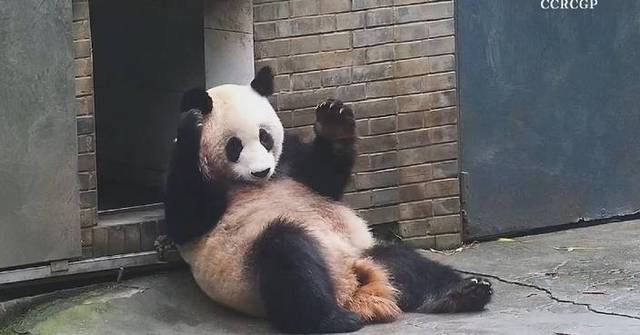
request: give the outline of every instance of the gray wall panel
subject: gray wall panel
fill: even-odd
[[[71,25],[71,0],[6,0],[0,4],[0,247],[0,268],[78,256],[80,252],[80,231],[77,186],[77,156],[76,123],[74,105],[74,76]]]
[[[457,5],[458,51],[462,146],[462,170],[468,173],[463,189],[464,205],[468,221],[466,228],[470,238],[629,214],[640,210],[640,100],[640,2],[619,0],[601,1],[594,10],[541,10],[539,1],[494,0],[490,1],[458,0]]]

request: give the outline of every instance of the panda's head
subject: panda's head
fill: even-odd
[[[267,99],[273,92],[273,76],[270,68],[266,67],[259,71],[250,85],[234,85],[228,84],[215,87],[207,91],[209,99],[209,111],[203,111],[204,115],[202,126],[199,157],[201,171],[207,178],[228,179],[238,181],[258,183],[267,181],[273,174],[276,168],[282,149],[284,134],[283,127],[276,113]]]

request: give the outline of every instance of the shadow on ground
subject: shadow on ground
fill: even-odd
[[[469,272],[483,274],[494,278],[495,299],[483,313],[451,315],[431,315],[407,314],[394,323],[367,326],[360,334],[565,334],[573,335],[596,334],[640,334],[640,221],[630,221],[520,238],[502,240],[474,245],[459,252],[448,255],[426,252],[427,256]],[[55,293],[39,299],[24,313],[13,318],[0,330],[0,334],[194,334],[269,334],[274,332],[266,322],[242,316],[216,305],[202,294],[186,271],[175,271],[130,280],[117,284],[104,284]],[[13,303],[9,302],[0,306],[1,313]]]

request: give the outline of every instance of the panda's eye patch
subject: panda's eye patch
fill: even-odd
[[[274,143],[272,136],[264,129],[260,129],[259,133],[259,137],[261,144],[265,147],[267,151],[271,151],[273,147]]]
[[[236,137],[231,137],[228,141],[225,148],[226,154],[229,161],[233,162],[237,162],[239,158],[241,152],[243,148],[243,145],[240,139]]]

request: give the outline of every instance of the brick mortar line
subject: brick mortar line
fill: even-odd
[[[442,197],[433,197],[429,198],[425,198],[417,200],[405,201],[400,202],[399,204],[416,205],[422,203],[426,201],[433,202],[433,200],[438,200],[444,198]],[[441,218],[444,217],[449,217],[460,216],[460,214],[459,213],[456,213],[452,214],[447,214],[439,215],[437,216]],[[414,220],[419,218],[414,218],[416,219],[402,219],[405,220]],[[431,215],[433,216],[425,217],[426,218],[435,217],[435,215]]]
[[[414,203],[418,203],[427,200],[431,201],[436,200],[444,200],[459,199],[459,193],[454,195],[450,195],[434,197],[426,198],[417,200],[405,201],[399,201],[399,203],[408,203],[406,204]],[[360,194],[366,193],[373,192],[374,189],[367,189],[360,191],[354,191],[345,193],[345,195],[349,195]],[[376,189],[377,190],[392,190],[397,189],[402,186],[409,185],[414,185],[412,184],[401,184],[398,186],[393,186],[384,188]],[[462,215],[458,212],[459,213],[453,213],[434,215],[439,217],[456,216]],[[382,207],[391,205],[389,204],[381,204],[381,205],[366,207],[358,208],[361,209],[366,209]]]
[[[385,136],[389,136],[389,134],[397,134],[420,130],[421,129],[431,129],[435,128],[448,126],[457,125],[457,123],[447,123],[443,124],[434,126],[422,126],[418,128],[407,129],[392,131],[389,132],[370,135],[360,135],[358,139],[364,139],[380,137]],[[402,114],[391,114],[384,116],[373,118],[367,118],[357,119],[357,121],[364,120],[372,120],[388,117],[396,116],[410,113],[404,113]],[[285,128],[289,130],[309,128],[309,127],[313,126],[313,122],[309,124],[301,125]],[[456,139],[451,141],[447,141],[430,144],[427,144],[427,146],[458,142]],[[429,112],[431,111],[418,111],[417,113],[422,113]],[[363,154],[371,154],[369,153],[360,153]],[[400,148],[402,149],[408,149],[410,148]],[[422,145],[416,147],[422,147]],[[386,151],[390,151],[392,150],[384,150]]]
[[[403,165],[398,165],[397,168],[400,168],[412,166],[426,164],[440,163],[450,161],[458,161],[458,159],[457,158],[453,159],[452,158],[448,158],[446,159],[436,160],[430,161],[426,161],[418,163],[409,164]],[[454,142],[449,142],[452,143],[456,143]]]
[[[404,97],[412,95],[421,94],[425,94],[442,92],[446,92],[457,87],[449,88],[445,90],[440,89],[438,90],[425,90],[420,93],[414,93],[398,95],[384,95],[372,97],[366,97],[361,98],[359,97],[353,100],[343,101],[346,103],[356,103],[364,101],[368,101],[369,98],[385,98]],[[352,86],[369,83],[376,83],[382,81],[373,81],[371,82],[364,82],[345,85],[332,86],[322,87],[315,89],[300,91],[287,91],[282,95],[294,95],[300,93],[300,94],[313,93],[317,90],[326,89],[338,89],[344,87]],[[307,109],[315,108],[315,105],[310,105],[308,106],[285,109],[278,109],[277,112],[296,111],[303,111]],[[411,77],[404,77],[393,79],[381,80],[384,81],[391,81],[401,79],[416,78],[421,76],[413,76]],[[420,111],[422,110],[417,110],[416,111],[402,112],[398,112],[402,114]],[[437,107],[438,109],[450,107],[451,106],[445,106],[443,107]],[[429,111],[432,109],[424,109],[421,111]]]
[[[349,51],[359,51],[362,49],[368,49],[372,47],[377,47],[389,45],[395,46],[401,44],[410,43],[414,41],[409,41],[407,42],[389,42],[382,44],[341,49],[322,51],[322,50],[304,53],[267,57],[260,58],[258,57],[254,57],[254,61],[277,61],[288,58],[322,54],[328,54]],[[452,52],[442,53],[402,58],[391,60],[381,60],[374,63],[377,64],[388,62],[401,61],[419,58],[430,57],[436,57],[446,55],[455,55],[455,50]],[[342,68],[352,66],[363,66],[373,64],[371,63],[366,63],[364,64],[351,65],[345,66],[341,66]],[[316,71],[321,71],[319,70],[304,70],[299,72],[291,72],[294,73],[300,73]],[[436,39],[423,39],[417,41],[431,41]],[[447,37],[455,37],[453,34]],[[284,74],[291,74],[289,73],[281,73]]]
[[[395,168],[379,168],[381,169],[376,169],[368,170],[356,171],[359,173],[378,172],[380,171],[393,169]],[[459,161],[458,160],[457,158],[449,158],[451,159],[446,159],[437,161],[433,161],[436,163],[455,162]],[[432,164],[432,162],[422,162],[424,163],[420,163],[409,165],[407,166],[419,166]],[[458,177],[445,177],[441,178],[436,178],[433,180],[451,179],[456,178]],[[373,153],[371,154],[362,154],[358,155],[359,157],[363,156],[367,156],[376,155],[380,153]],[[383,152],[383,154],[386,153],[391,152],[396,150],[389,150],[391,151]],[[401,168],[403,167],[407,167],[405,166],[401,166]]]
[[[383,189],[387,189],[392,188],[390,189],[398,188],[402,186],[407,186],[419,184],[423,184],[434,181],[438,181],[459,180],[457,179],[448,178],[441,180],[431,180],[417,183],[409,184],[396,184],[389,186],[383,186],[379,187],[358,189],[352,193],[372,192],[373,191]],[[421,198],[417,200],[403,201],[398,200],[398,204],[403,204],[408,203],[406,204],[422,202],[426,200],[430,200],[450,198],[455,196],[459,196],[460,194],[459,192],[454,194],[449,194],[441,196],[434,196]],[[371,206],[376,207],[385,206],[384,204],[379,206]],[[360,209],[365,209],[364,207]],[[459,215],[458,213],[454,215]]]
[[[381,65],[381,63],[386,63],[388,62],[395,63],[407,60],[415,60],[420,58],[437,57],[437,56],[454,55],[450,53],[445,53],[443,54],[436,54],[428,56],[422,56],[407,58],[401,58],[391,61],[387,60],[376,62],[367,63],[359,65],[353,65],[337,67],[328,67],[316,69],[289,72],[275,73],[276,76],[286,75],[303,74],[308,74],[314,72],[319,72],[345,68],[350,67],[354,67],[370,65]],[[364,83],[397,79],[407,78],[409,77],[398,77],[396,78],[387,78],[377,79],[366,81],[352,82],[351,85],[360,84]],[[413,76],[423,76],[433,74],[440,74],[446,72],[457,72],[454,70],[448,70],[450,71],[430,72]],[[278,58],[270,58],[268,59],[257,59],[257,61],[278,61]],[[297,91],[285,91],[288,92],[299,92]],[[311,88],[306,90],[312,90]],[[410,94],[416,94],[415,92]]]
[[[408,133],[414,131],[431,129],[438,128],[456,125],[454,124],[449,123],[451,124],[443,124],[435,126],[423,126],[414,128],[400,129],[393,130],[376,133],[375,134],[365,135],[366,136],[372,137],[377,136],[382,136],[392,134],[403,134]],[[375,119],[358,119],[361,120],[377,120]],[[442,142],[435,142],[434,145],[437,144],[444,143]],[[451,142],[449,141],[445,141],[446,143]],[[379,119],[384,118],[383,116]],[[365,136],[360,136],[363,137]],[[401,148],[404,149],[406,148]]]
[[[285,17],[277,19],[265,20],[256,20],[254,14],[254,24],[273,23],[282,21],[326,16],[334,16],[344,14],[356,14],[387,9],[402,9],[408,7],[415,7],[423,5],[449,3],[454,5],[455,1],[451,0],[442,0],[438,1],[420,2],[405,4],[395,4],[364,8],[352,8],[344,10],[332,12],[322,12],[318,11],[318,13],[307,15],[291,16],[291,10],[293,7],[291,2],[289,2],[287,8],[290,14]],[[393,24],[408,24],[416,22],[436,21],[450,19],[454,18],[454,16],[448,16],[435,19],[427,19],[397,23]],[[253,7],[254,11],[261,7],[265,7],[269,4],[280,3],[276,1],[277,2],[260,3],[254,4]],[[394,19],[397,19],[394,10]],[[386,26],[389,24],[383,24],[380,26]]]
[[[354,50],[364,49],[377,46],[386,45],[391,45],[406,44],[419,42],[430,41],[447,38],[452,37],[456,38],[455,37],[455,33],[450,35],[430,36],[426,38],[419,38],[411,40],[403,41],[394,41],[384,42],[376,44],[367,45],[354,47],[353,46]]]
[[[314,33],[302,35],[294,35],[286,37],[279,37],[267,39],[257,40],[254,41],[254,44],[265,42],[276,42],[298,38],[329,35],[340,33],[361,31],[366,29],[358,28],[360,29],[344,30],[340,30],[321,32]],[[454,33],[450,34],[431,36],[425,38],[421,38],[401,41],[396,41],[386,42],[382,44],[399,43],[407,43],[421,41],[439,39],[439,38],[454,37],[456,36],[454,31]],[[358,48],[365,48],[369,46],[367,46],[355,47]],[[372,46],[377,46],[381,44],[372,45]],[[376,27],[377,28],[385,27],[386,26]],[[308,53],[302,53],[305,54],[314,53],[310,52]],[[255,35],[255,29],[254,32]]]
[[[383,6],[371,7],[364,9],[371,9],[388,8],[392,6],[405,6],[421,4],[428,3],[435,3],[450,2],[454,2],[451,0],[431,0],[427,2],[419,2],[407,4],[398,4],[400,5],[393,4],[389,6]],[[257,3],[254,4],[253,7],[260,6],[266,4],[282,3],[287,2],[291,5],[291,0],[271,0],[273,1],[268,1]],[[80,0],[74,0],[74,2],[83,3],[83,2],[87,2],[87,0],[84,1]]]
[[[282,90],[275,94],[275,96],[282,95],[288,95],[298,93],[309,93],[318,90],[328,88],[336,88],[352,86],[370,83],[374,83],[420,77],[432,75],[455,74],[455,71],[442,71],[440,72],[431,72],[406,76],[376,79],[364,81],[353,81],[347,84],[343,84],[304,89],[292,90]],[[300,72],[296,72],[280,75],[291,75],[298,74],[303,75],[308,74],[312,74],[316,72],[322,72],[334,70],[344,70],[345,66],[340,68],[330,68],[319,70]],[[397,96],[415,95],[417,94],[438,92],[452,90],[450,88],[431,91],[425,91],[421,93],[412,93],[401,95],[396,95],[380,97],[376,97],[376,99],[381,98],[391,98]],[[305,107],[301,108],[281,110],[284,111],[288,111],[308,108],[310,107]],[[397,61],[393,61],[391,65],[397,63]],[[367,65],[373,65],[377,63]]]
[[[456,177],[451,177],[435,178],[422,181],[397,184],[400,186],[410,186],[428,183],[433,182],[457,181],[459,181],[459,179],[456,175]],[[452,198],[455,196],[449,195],[445,196],[439,197],[434,197],[437,198]]]
[[[345,70],[352,69],[355,67],[371,65],[393,65],[398,62],[414,60],[425,59],[443,56],[441,55],[437,56],[421,56],[389,61],[388,60],[360,65],[353,65],[330,68],[318,70],[313,70],[298,72],[286,73],[275,75],[278,76],[291,76],[297,74],[308,74],[314,72],[319,72],[321,73],[334,70]],[[397,79],[434,74],[456,73],[455,69],[453,70],[449,70],[430,72],[412,76],[408,76],[392,78],[377,79],[355,82],[353,81],[347,84],[327,86],[329,87],[346,86],[370,82],[374,82],[388,80]],[[280,91],[283,92],[293,92],[306,91],[304,90]],[[276,60],[279,58],[269,58],[268,60]],[[309,55],[314,53],[299,54],[302,55]],[[325,88],[325,86],[322,86],[314,89]],[[453,54],[444,54],[447,55],[456,56]],[[343,49],[340,51],[348,50],[350,49]],[[264,59],[254,59],[260,61]],[[313,90],[311,89],[306,89],[307,90]]]
[[[412,75],[398,76],[394,75],[393,77],[367,80],[361,81],[353,81],[348,84],[336,85],[327,87],[323,86],[315,88],[302,89],[289,91],[282,91],[292,93],[312,91],[323,88],[347,86],[377,82],[411,78],[433,75],[452,74],[456,73],[455,69],[453,70],[449,70],[432,72],[413,74]],[[377,63],[371,63],[363,65],[355,65],[324,69],[299,72],[294,72],[280,75],[295,75],[299,74],[302,75],[320,72],[321,73],[334,70],[338,70],[353,69],[353,67],[372,65],[394,65],[399,62],[411,60],[428,59],[429,56],[422,56],[420,57],[416,57],[405,59],[401,59],[393,61],[384,61]],[[275,95],[282,93],[281,91]]]
[[[428,179],[423,181],[413,182],[408,183],[406,182],[398,184],[395,186],[391,186],[379,187],[381,188],[398,187],[396,186],[414,185],[428,182],[437,181],[444,181],[454,179],[460,179],[457,177],[443,177],[441,178],[436,178]],[[381,172],[389,168],[384,168],[382,169],[366,170],[360,171],[356,171],[350,176],[354,177],[356,174],[369,173],[374,173]],[[432,164],[431,162],[426,162],[410,165],[400,166],[392,169],[396,170],[403,168],[415,166],[419,165]],[[433,163],[453,162],[458,160],[454,159],[446,159],[448,160],[442,160]],[[347,193],[353,193],[352,191]]]
[[[368,12],[385,9],[391,9],[409,7],[423,4],[436,3],[434,2],[427,3],[420,3],[400,5],[396,5],[380,7],[360,9],[354,9],[337,12],[318,13],[314,14],[297,16],[292,16],[290,15],[279,19],[259,20],[260,21],[254,19],[254,24],[264,24],[301,19],[307,19],[317,17],[342,15],[347,14],[358,14],[362,13],[366,14]],[[454,18],[454,16],[446,16],[433,19],[424,19],[412,21],[393,23],[398,25],[415,23],[418,22],[427,22],[440,21]],[[391,24],[381,24],[364,28],[374,28],[384,26],[388,26]],[[261,3],[257,5],[254,5],[254,11],[257,7],[261,7]],[[394,19],[396,19],[395,14],[394,10]],[[83,20],[75,21],[73,22],[78,22]],[[343,30],[348,30],[353,28],[345,29]]]
[[[390,168],[385,168],[373,171],[354,171],[352,174],[352,176],[368,174],[380,173],[389,172],[396,170],[395,166]],[[384,186],[388,188],[394,186]]]
[[[321,13],[299,16],[288,16],[284,18],[259,21],[254,20],[253,24],[264,24],[277,23],[301,19],[307,19],[317,17],[321,17],[334,16],[348,14],[356,14],[363,13],[365,14],[370,11],[382,9],[397,8],[409,7],[415,5],[419,5],[420,3],[415,4],[397,5],[364,9],[346,10],[348,11],[329,13]],[[413,21],[401,22],[395,22],[396,19],[394,10],[394,22],[390,24],[384,24],[373,26],[366,26],[366,21],[364,27],[340,29],[336,29],[336,31],[343,31],[367,29],[367,28],[372,29],[391,26],[416,24],[422,22],[435,22],[455,19],[455,16],[449,16],[432,19],[425,19]],[[86,19],[72,22],[78,22],[87,21]],[[254,5],[254,9],[260,5]],[[432,4],[436,2],[428,2]]]
[[[437,145],[446,144],[456,143],[459,141],[455,140],[451,140],[453,141],[448,141],[435,143],[423,145],[419,145],[408,147],[401,147],[397,150],[400,151],[408,149],[413,149],[420,148]]]
[[[313,36],[318,36],[324,34],[329,34],[342,32],[349,31],[363,31],[368,30],[379,29],[389,27],[395,27],[404,23],[401,24],[387,25],[368,28],[364,27],[365,28],[345,29],[336,29],[324,31],[316,31],[316,32],[276,37],[263,39],[257,39],[253,42],[261,42],[277,40],[296,38],[306,37]],[[437,22],[437,21],[454,19],[454,17],[450,17],[433,20],[425,20],[406,22],[415,24],[418,23],[422,23]],[[265,22],[256,22],[257,24],[266,23],[271,23],[282,22],[282,20],[290,20],[288,19],[281,19],[273,21]],[[256,35],[256,29],[254,24],[253,35]],[[441,37],[451,36],[455,36],[455,31],[453,35],[446,35]],[[318,17],[323,15],[313,16],[314,17]],[[439,36],[432,38],[437,38],[441,36]]]
[[[350,32],[363,31],[368,29],[356,29],[352,30],[336,30],[321,32],[312,33],[300,35],[294,35],[283,37],[279,37],[266,39],[254,40],[254,44],[256,43],[278,41],[288,40],[298,38],[311,37],[316,36],[329,35],[339,33]],[[408,43],[428,40],[432,40],[441,38],[456,37],[455,32],[452,34],[434,36],[430,36],[426,38],[422,38],[413,40],[399,41],[393,41],[370,45],[364,46],[359,46],[354,48],[365,48],[373,46],[378,46],[383,44],[400,43]],[[255,36],[255,28],[253,34]],[[378,28],[383,28],[381,27],[375,27]]]
[[[387,81],[391,81],[422,77],[428,76],[430,74],[421,74],[412,76],[395,78],[390,78],[372,81],[357,82],[345,85],[332,86],[328,87],[321,87],[309,89],[290,91],[283,91],[275,94],[274,96],[310,93],[314,93],[319,90],[326,89],[345,87],[361,85],[369,83],[375,83]],[[425,90],[418,93],[411,93],[390,95],[388,96],[365,97],[361,100],[353,100],[353,102],[357,102],[370,99],[392,99],[396,97],[404,97],[408,96],[440,92],[448,92],[456,89],[456,86],[451,88],[431,90]],[[278,110],[278,112],[302,110],[315,107],[313,104],[312,106]],[[448,73],[455,74],[455,71],[449,71]],[[87,78],[86,77],[75,77],[78,78]],[[445,107],[437,107],[441,109]]]

